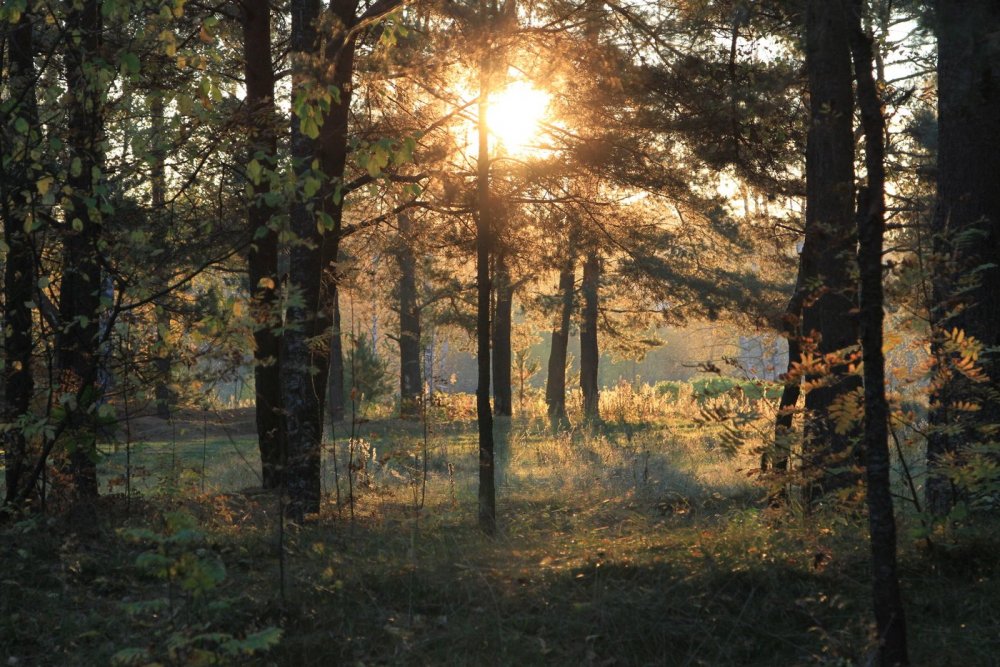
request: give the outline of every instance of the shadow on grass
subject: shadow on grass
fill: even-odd
[[[321,603],[312,597],[316,618],[301,618],[280,650],[284,664],[324,664],[362,661],[367,664],[538,665],[616,664],[621,665],[765,665],[810,663],[858,648],[865,642],[864,610],[849,599],[821,593],[832,585],[829,577],[778,564],[735,571],[727,567],[639,552],[614,561],[598,549],[581,563],[578,553],[523,561],[524,551],[485,545],[479,561],[462,560],[460,548],[451,562],[438,558],[415,565],[367,569],[363,577],[349,576]]]

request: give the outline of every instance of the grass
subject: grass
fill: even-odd
[[[273,626],[283,628],[283,639],[273,650],[231,662],[267,665],[396,664],[425,665],[868,665],[873,648],[866,532],[861,512],[846,513],[831,507],[806,516],[767,508],[757,479],[747,474],[757,456],[749,449],[730,456],[710,423],[697,426],[682,413],[642,423],[625,416],[600,429],[552,435],[538,419],[499,423],[499,536],[488,540],[476,529],[476,438],[469,421],[436,421],[428,433],[427,482],[423,488],[423,435],[419,426],[385,419],[359,425],[352,458],[343,433],[338,433],[339,506],[330,447],[324,469],[328,501],[320,517],[300,527],[285,527],[279,560],[278,502],[273,496],[239,490],[258,483],[236,451],[253,462],[255,443],[243,433],[205,438],[195,427],[184,441],[148,440],[136,446],[132,463],[152,471],[127,515],[119,498],[106,499],[104,539],[78,544],[58,518],[36,518],[4,529],[0,547],[0,653],[13,665],[105,664],[123,647],[150,647],[164,657],[172,633],[226,632],[239,637]],[[917,665],[996,665],[1000,654],[1000,599],[999,524],[986,518],[930,551],[906,538],[910,516],[901,517],[901,560],[913,656]],[[208,595],[225,610],[210,616],[205,601],[183,596],[172,613],[131,613],[137,603],[162,597],[168,585],[135,566],[145,547],[125,539],[119,529],[135,525],[161,529],[166,513],[179,510],[196,516],[206,538],[191,549],[222,558],[228,577]],[[351,457],[357,470],[352,520],[345,475]],[[120,450],[104,466],[111,480],[124,455]],[[192,664],[193,653],[180,650],[172,664]],[[186,469],[190,483],[171,484]],[[200,492],[204,451],[206,492]]]

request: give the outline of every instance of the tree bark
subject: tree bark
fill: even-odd
[[[155,374],[154,396],[156,413],[157,417],[165,420],[170,418],[173,399],[173,393],[170,388],[170,382],[172,367],[171,358],[168,347],[169,342],[164,332],[169,332],[171,320],[168,312],[163,307],[158,305],[156,312],[156,342],[157,348],[153,363]]]
[[[284,425],[281,402],[280,340],[275,331],[279,324],[276,311],[280,278],[278,272],[278,234],[270,223],[277,210],[266,201],[271,192],[271,180],[268,173],[263,173],[252,183],[254,198],[247,210],[248,230],[253,241],[248,253],[249,286],[254,327],[254,345],[255,418],[264,489],[273,489],[281,486],[282,463],[284,456]],[[248,0],[243,3],[243,42],[245,66],[247,124],[249,141],[248,160],[256,160],[263,170],[273,170],[277,146],[277,126],[274,73],[271,55],[271,20],[270,5],[267,0]]]
[[[597,250],[590,250],[587,255],[583,268],[581,289],[583,297],[583,314],[580,335],[580,379],[583,396],[584,419],[592,424],[600,421],[598,376],[599,364],[598,331],[600,260]]]
[[[494,411],[495,416],[511,417],[513,405],[511,369],[512,365],[512,312],[514,288],[506,261],[505,255],[501,252],[496,255],[495,260],[496,271],[494,276],[495,314],[493,322],[493,336],[492,347]]]
[[[559,313],[552,334],[546,386],[546,400],[549,419],[553,430],[569,425],[566,409],[566,369],[571,315],[574,305],[575,280],[574,275],[574,262],[571,251],[559,273],[559,290],[560,300]]]
[[[487,535],[494,535],[496,530],[495,464],[494,459],[493,418],[490,402],[490,308],[491,286],[489,264],[492,242],[492,213],[490,183],[490,165],[487,116],[490,92],[490,60],[488,54],[483,56],[480,65],[480,90],[478,108],[478,144],[476,210],[476,252],[477,320],[477,356],[478,378],[476,395],[479,455],[478,517],[480,529]]]
[[[807,142],[806,176],[807,180],[806,246],[801,260],[806,273],[822,283],[803,309],[803,334],[810,338],[817,354],[841,356],[825,373],[806,378],[819,384],[806,394],[807,417],[804,460],[807,472],[817,479],[807,492],[808,497],[859,482],[854,449],[858,428],[838,434],[831,408],[837,401],[860,387],[860,377],[849,373],[845,350],[853,349],[858,343],[855,286],[851,273],[856,257],[857,236],[854,221],[854,187],[853,98],[848,23],[845,10],[841,3],[827,0],[810,0],[806,12],[806,55],[810,92],[810,124]]]
[[[413,245],[414,241],[412,222],[408,213],[404,211],[397,216],[399,228],[399,246],[397,252],[397,259],[400,271],[399,292],[399,319],[400,323],[399,342],[400,364],[400,416],[405,419],[420,418],[420,401],[422,393],[421,360],[421,316],[417,290],[416,257]]]
[[[25,229],[36,189],[30,181],[30,160],[14,159],[9,167],[0,166],[0,195],[3,207],[4,239],[8,249],[4,269],[3,351],[4,356],[2,422],[15,425],[2,432],[2,443],[5,454],[5,504],[12,504],[19,495],[22,474],[27,464],[26,441],[19,421],[30,412],[34,385],[32,368],[33,332],[32,312],[29,303],[33,301],[36,276],[32,234]],[[39,131],[35,84],[33,14],[26,10],[9,34],[9,90],[11,98],[21,100],[13,112],[28,123],[30,134],[26,137],[9,136],[3,128],[3,145],[0,152],[4,157],[31,154],[21,142],[30,143]],[[28,192],[29,200],[22,203],[16,199],[19,192]]]
[[[171,373],[171,359],[167,334],[170,327],[170,316],[164,307],[164,298],[156,301],[156,345],[153,363],[155,374],[154,394],[156,414],[160,419],[169,419],[171,407],[170,377]],[[151,196],[154,217],[164,216],[166,205],[165,153],[163,147],[164,104],[162,94],[158,92],[153,94],[150,106],[151,122],[154,130],[152,138]]]
[[[880,664],[887,667],[909,664],[907,649],[905,617],[898,579],[896,534],[890,477],[890,458],[888,444],[889,407],[885,390],[883,342],[884,299],[882,265],[885,205],[884,131],[885,123],[877,86],[872,75],[872,39],[861,29],[862,0],[852,0],[852,50],[857,83],[857,93],[865,140],[865,162],[867,174],[867,186],[860,197],[857,217],[859,238],[858,263],[860,274],[860,327],[864,365],[864,443],[867,474],[867,501],[869,516],[873,599],[879,645]]]
[[[800,343],[802,306],[805,284],[808,279],[803,272],[801,257],[794,292],[790,298],[783,317],[783,327],[788,346],[788,362],[778,408],[775,424],[773,451],[764,451],[760,467],[764,471],[771,469],[782,471],[788,471],[791,445],[790,438],[793,423],[794,409],[800,397],[802,378],[793,373],[796,363],[801,362],[801,347]],[[782,492],[771,499],[777,501],[785,496]]]
[[[314,343],[329,334],[338,278],[337,267],[343,212],[343,180],[348,152],[348,133],[355,55],[358,0],[335,0],[328,9],[331,25],[324,29],[322,42],[315,24],[321,12],[317,0],[292,0],[292,50],[300,55],[299,65],[293,75],[293,96],[305,87],[335,90],[328,111],[323,115],[315,141],[302,133],[298,118],[292,124],[292,152],[301,184],[311,178],[320,181],[315,197],[303,197],[292,206],[289,226],[302,242],[291,246],[289,280],[299,292],[302,301],[288,308],[286,329],[282,343],[282,405],[285,415],[287,449],[286,482],[290,497],[289,514],[296,519],[319,510],[322,436],[330,359],[330,349]],[[314,159],[319,169],[312,169]]]
[[[1000,30],[1000,9],[995,2],[980,0],[961,2],[936,2],[938,49],[938,200],[932,221],[936,257],[949,258],[937,267],[931,318],[937,333],[934,343],[935,356],[943,361],[932,386],[930,419],[932,427],[927,450],[929,476],[926,485],[927,506],[933,513],[946,514],[958,498],[956,490],[948,476],[939,470],[940,463],[965,445],[994,437],[978,431],[1000,421],[1000,407],[990,395],[1000,389],[1000,364],[995,353],[983,353],[978,363],[990,380],[975,384],[951,366],[943,346],[942,333],[957,328],[979,340],[988,350],[1000,344],[1000,192],[994,175],[1000,172],[1000,44],[995,37]],[[974,413],[950,408],[958,401],[976,402],[982,408]]]
[[[281,403],[285,418],[286,453],[282,463],[284,482],[289,498],[288,513],[293,520],[301,521],[305,515],[319,512],[321,488],[320,479],[324,392],[317,392],[317,380],[325,387],[326,375],[312,363],[325,355],[315,355],[315,347],[310,345],[317,331],[323,331],[325,318],[320,308],[322,265],[321,249],[323,241],[318,231],[312,201],[304,196],[297,197],[291,208],[289,224],[298,241],[291,246],[288,278],[291,289],[297,292],[286,312],[286,324],[281,343]],[[293,72],[293,95],[304,88],[317,85],[312,76],[315,67],[308,59],[315,56],[318,44],[315,24],[321,15],[319,0],[292,0],[291,49],[298,61]],[[299,119],[293,116],[291,138],[292,156],[299,184],[316,177],[311,165],[318,151],[317,142],[301,131]]]
[[[73,164],[79,161],[80,169],[71,169],[68,184],[72,190],[65,216],[59,310],[61,330],[58,340],[57,360],[60,371],[60,393],[76,397],[66,409],[69,466],[74,488],[74,510],[90,517],[94,511],[93,503],[98,495],[97,472],[96,426],[92,407],[100,401],[101,388],[97,380],[100,362],[99,355],[101,269],[98,260],[98,243],[102,223],[101,212],[87,201],[99,201],[102,197],[95,191],[104,172],[103,155],[104,132],[103,121],[104,94],[98,75],[102,65],[96,61],[100,53],[101,12],[98,0],[84,0],[83,4],[70,10],[67,23],[70,33],[65,59],[67,80],[70,97],[68,104],[68,150]]]

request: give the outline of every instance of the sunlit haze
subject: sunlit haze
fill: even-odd
[[[512,83],[492,95],[489,107],[488,120],[490,131],[499,147],[507,154],[517,155],[529,152],[536,146],[542,122],[546,115],[550,101],[549,94],[535,88],[526,82],[518,81]]]

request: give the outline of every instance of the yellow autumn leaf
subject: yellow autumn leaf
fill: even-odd
[[[54,182],[54,177],[50,176],[44,176],[35,183],[40,195],[45,196],[49,191]]]

